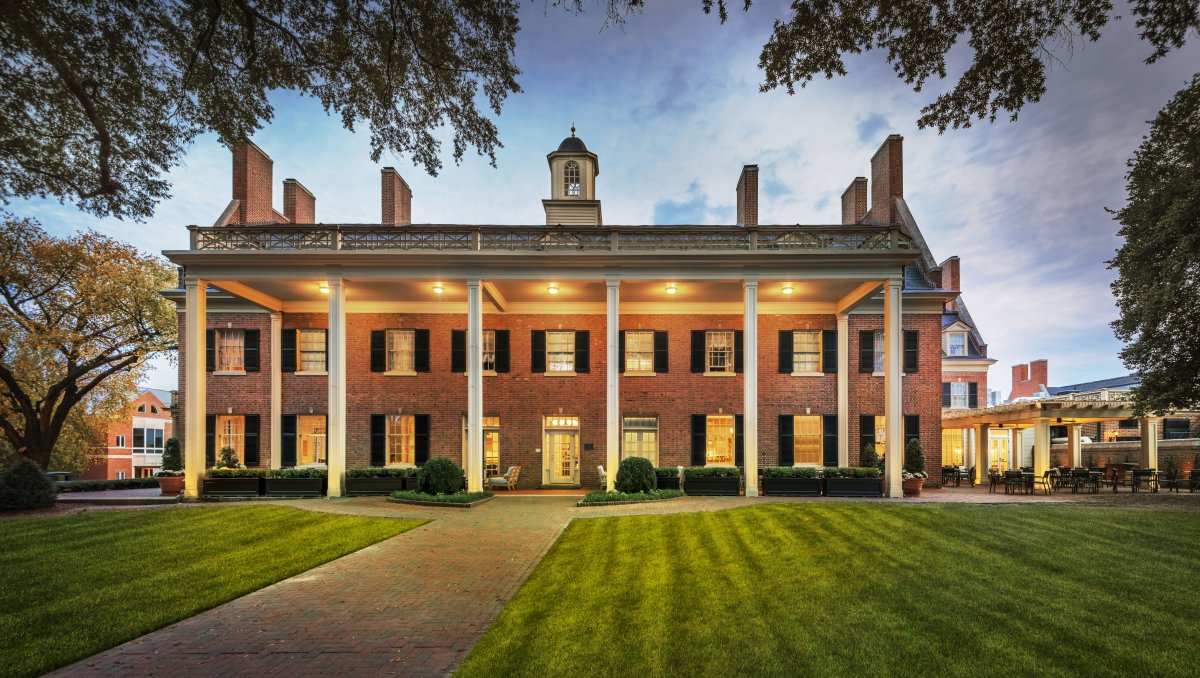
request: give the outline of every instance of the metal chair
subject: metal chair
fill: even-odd
[[[1157,493],[1159,489],[1157,474],[1155,469],[1135,469],[1132,473],[1132,491],[1136,493],[1144,486],[1153,493]]]
[[[1056,485],[1058,475],[1058,469],[1049,469],[1042,474],[1041,478],[1034,478],[1033,483],[1033,487],[1035,490],[1040,487],[1047,495],[1051,494],[1054,490]]]

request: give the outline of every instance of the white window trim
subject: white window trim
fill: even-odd
[[[951,400],[950,409],[969,409],[969,389],[968,382],[950,382],[951,386]],[[955,395],[956,386],[961,386],[961,394]],[[961,397],[961,405],[955,405],[956,397]]]
[[[727,377],[738,376],[736,369],[737,334],[735,330],[705,330],[705,367],[704,376]],[[726,370],[718,371],[713,371],[710,353],[709,338],[712,335],[718,333],[730,335],[730,347],[729,361]]]
[[[248,373],[244,370],[214,370],[211,374],[215,376],[244,376]]]
[[[577,358],[575,349],[576,331],[564,330],[546,330],[546,357],[545,355],[546,367],[545,376],[554,377],[570,377],[577,376],[576,370],[574,369],[577,364]],[[551,370],[550,366],[551,362],[550,337],[551,334],[567,334],[571,335],[570,351],[572,370]]]
[[[415,447],[416,434],[415,429],[415,418],[413,422],[413,462],[404,462],[390,463],[390,439],[393,435],[400,436],[404,435],[403,433],[391,434],[389,429],[393,421],[393,417],[415,417],[414,415],[386,415],[385,422],[385,433],[384,437],[385,447],[385,467],[390,468],[417,468],[415,461],[415,456],[416,452]]]
[[[800,330],[792,330],[793,336],[793,370],[790,376],[797,377],[801,377],[824,376],[824,338],[821,330],[812,330],[802,329]],[[799,332],[812,332],[816,334],[817,342],[817,350],[816,352],[818,369],[813,371],[799,371],[795,369],[796,364],[795,357],[795,334]]]
[[[947,357],[968,357],[969,351],[967,337],[967,332],[954,331],[952,332],[946,332],[944,336],[946,337],[945,348],[945,353]],[[962,353],[952,353],[950,350],[950,336],[958,336],[962,338]]]
[[[415,368],[416,346],[416,331],[412,329],[396,328],[386,330],[384,335],[385,341],[385,349],[384,354],[385,368],[390,364],[392,351],[390,345],[390,337],[393,332],[402,332],[411,333],[413,342],[412,355],[413,368],[409,370],[387,369],[382,373],[386,376],[414,376],[418,374]]]
[[[653,368],[654,358],[654,331],[650,330],[625,330],[626,336],[626,347],[624,355],[622,357],[627,365],[629,362],[629,353],[628,338],[629,334],[634,333],[645,335],[649,335],[651,348],[649,352],[652,368],[649,370],[631,370],[627,369],[622,372],[622,376],[637,377],[654,377],[656,373]]]

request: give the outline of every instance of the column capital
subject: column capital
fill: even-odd
[[[605,283],[607,288],[618,288],[621,283],[621,278],[606,278]]]
[[[742,284],[744,288],[757,288],[759,284],[758,278],[746,278],[742,280]]]
[[[465,282],[468,288],[473,288],[481,286],[482,280],[478,278],[466,278]]]

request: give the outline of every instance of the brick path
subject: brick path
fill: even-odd
[[[770,502],[834,502],[883,500],[698,497],[619,507],[576,508],[577,496],[502,496],[472,509],[425,508],[390,503],[380,498],[284,502],[304,509],[353,515],[434,518],[433,522],[79,662],[51,674],[65,676],[152,675],[160,676],[366,674],[445,675],[456,667],[518,589],[567,523],[573,518],[718,510]],[[963,487],[926,492],[919,502],[988,503],[1132,503],[1200,509],[1200,495],[1090,495],[1014,496]]]

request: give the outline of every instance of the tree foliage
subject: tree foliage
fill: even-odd
[[[176,346],[176,316],[174,308],[158,291],[173,284],[174,270],[161,260],[98,233],[86,232],[63,238],[50,237],[35,221],[5,217],[0,224],[0,432],[12,450],[46,468],[67,424],[76,416],[83,425],[92,417],[106,418],[122,411],[136,392],[137,379],[144,373],[146,358]]]
[[[377,162],[385,150],[405,155],[434,175],[441,166],[438,128],[448,123],[455,161],[471,146],[494,162],[498,139],[496,125],[479,109],[482,102],[498,115],[506,95],[519,91],[513,59],[518,3],[514,0],[170,0],[151,3],[140,0],[11,0],[0,11],[0,137],[0,200],[49,196],[72,201],[88,213],[143,219],[170,193],[162,174],[179,163],[188,143],[201,133],[215,132],[225,145],[246,137],[273,118],[268,92],[288,89],[317,99],[350,130],[362,122],[370,128],[371,159]]]
[[[1150,132],[1128,164],[1127,183],[1128,203],[1116,213],[1125,242],[1108,265],[1119,272],[1112,286],[1121,317],[1112,324],[1117,336],[1128,344],[1120,354],[1126,366],[1140,375],[1141,382],[1134,395],[1140,414],[1200,408],[1200,269],[1200,74],[1162,109],[1151,124]]]

